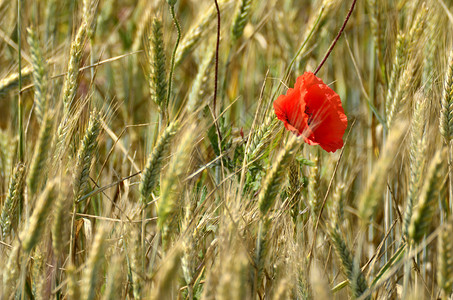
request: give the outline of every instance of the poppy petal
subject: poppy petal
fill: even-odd
[[[299,135],[303,135],[305,142],[311,145],[319,145],[325,150],[331,152],[335,151],[343,146],[343,136],[347,127],[347,118],[343,109],[340,97],[320,79],[310,72],[306,72],[297,78],[294,88],[288,89],[287,93],[278,97],[274,102],[274,108],[277,118],[281,120],[287,129]]]

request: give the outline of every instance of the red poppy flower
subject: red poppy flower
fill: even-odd
[[[343,146],[343,138],[347,125],[347,119],[339,95],[330,88],[319,78],[310,72],[305,72],[303,75],[297,78],[294,88],[289,88],[286,95],[281,95],[275,100],[273,104],[276,116],[283,122],[285,127],[296,134],[304,137],[305,142],[311,145],[319,145],[325,150],[332,153]]]

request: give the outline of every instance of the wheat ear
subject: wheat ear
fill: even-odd
[[[172,139],[175,135],[177,131],[179,126],[179,122],[173,122],[168,126],[159,139],[151,154],[150,154],[143,172],[142,178],[140,184],[140,192],[142,196],[143,201],[147,201],[150,197],[154,189],[157,185],[162,166],[171,143]]]
[[[36,206],[32,214],[27,228],[22,232],[20,236],[22,241],[22,247],[28,254],[39,241],[41,234],[45,231],[46,227],[46,219],[49,214],[51,210],[52,205],[56,197],[55,188],[56,184],[55,180],[47,184],[46,187],[40,195],[36,203]]]
[[[43,120],[47,105],[47,83],[48,85],[47,76],[47,72],[45,67],[45,63],[39,44],[38,39],[33,29],[29,28],[28,31],[28,42],[30,46],[31,50],[31,54],[33,70],[34,95],[35,97],[35,107],[36,115],[40,123]]]
[[[265,216],[269,210],[274,204],[280,188],[285,178],[284,172],[285,172],[287,166],[290,164],[295,152],[300,146],[300,140],[295,136],[291,136],[284,148],[280,151],[277,157],[272,163],[273,167],[269,170],[263,183],[263,186],[258,197],[259,208],[262,216]]]
[[[8,190],[8,193],[3,206],[0,217],[0,224],[2,232],[3,240],[9,233],[11,228],[14,224],[17,218],[18,210],[22,205],[23,199],[23,195],[25,184],[25,166],[19,162],[16,166],[12,175]]]
[[[446,150],[444,149],[436,152],[436,153],[430,164],[422,189],[420,193],[419,204],[412,217],[408,230],[409,237],[414,243],[418,243],[428,231],[431,224],[431,221],[434,214],[437,200],[441,188],[445,178],[444,168],[446,155]]]
[[[252,0],[242,0],[238,2],[235,13],[234,12],[233,22],[231,28],[231,37],[233,41],[237,40],[242,36],[245,26],[249,19],[252,5]]]
[[[36,145],[34,154],[30,164],[30,170],[28,176],[28,184],[31,195],[35,195],[39,190],[41,183],[46,175],[47,174],[46,170],[47,162],[48,157],[49,157],[53,134],[53,126],[52,111],[48,111],[50,112],[45,114],[42,125],[40,129],[38,140]]]

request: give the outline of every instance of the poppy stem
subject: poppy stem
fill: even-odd
[[[324,64],[327,59],[329,56],[340,37],[345,28],[348,21],[354,9],[357,0],[353,0],[353,2],[345,19],[343,24],[338,33],[336,37],[332,43],[323,59],[317,68],[314,72],[314,75],[316,75]]]
[[[221,30],[220,23],[221,25],[220,9],[217,0],[214,0],[217,12],[217,39],[216,43],[215,60],[215,84],[214,88],[213,105],[213,111],[215,119],[216,117],[216,102],[217,98],[218,80],[218,66],[219,54],[220,34],[220,28]]]

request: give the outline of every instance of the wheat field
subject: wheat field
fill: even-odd
[[[113,0],[0,0],[0,299],[452,299],[453,286],[453,1],[449,0]],[[316,75],[339,95],[347,119],[344,146],[333,152],[304,142],[304,138],[286,129],[274,110],[274,101],[293,87],[299,75],[317,70]]]

